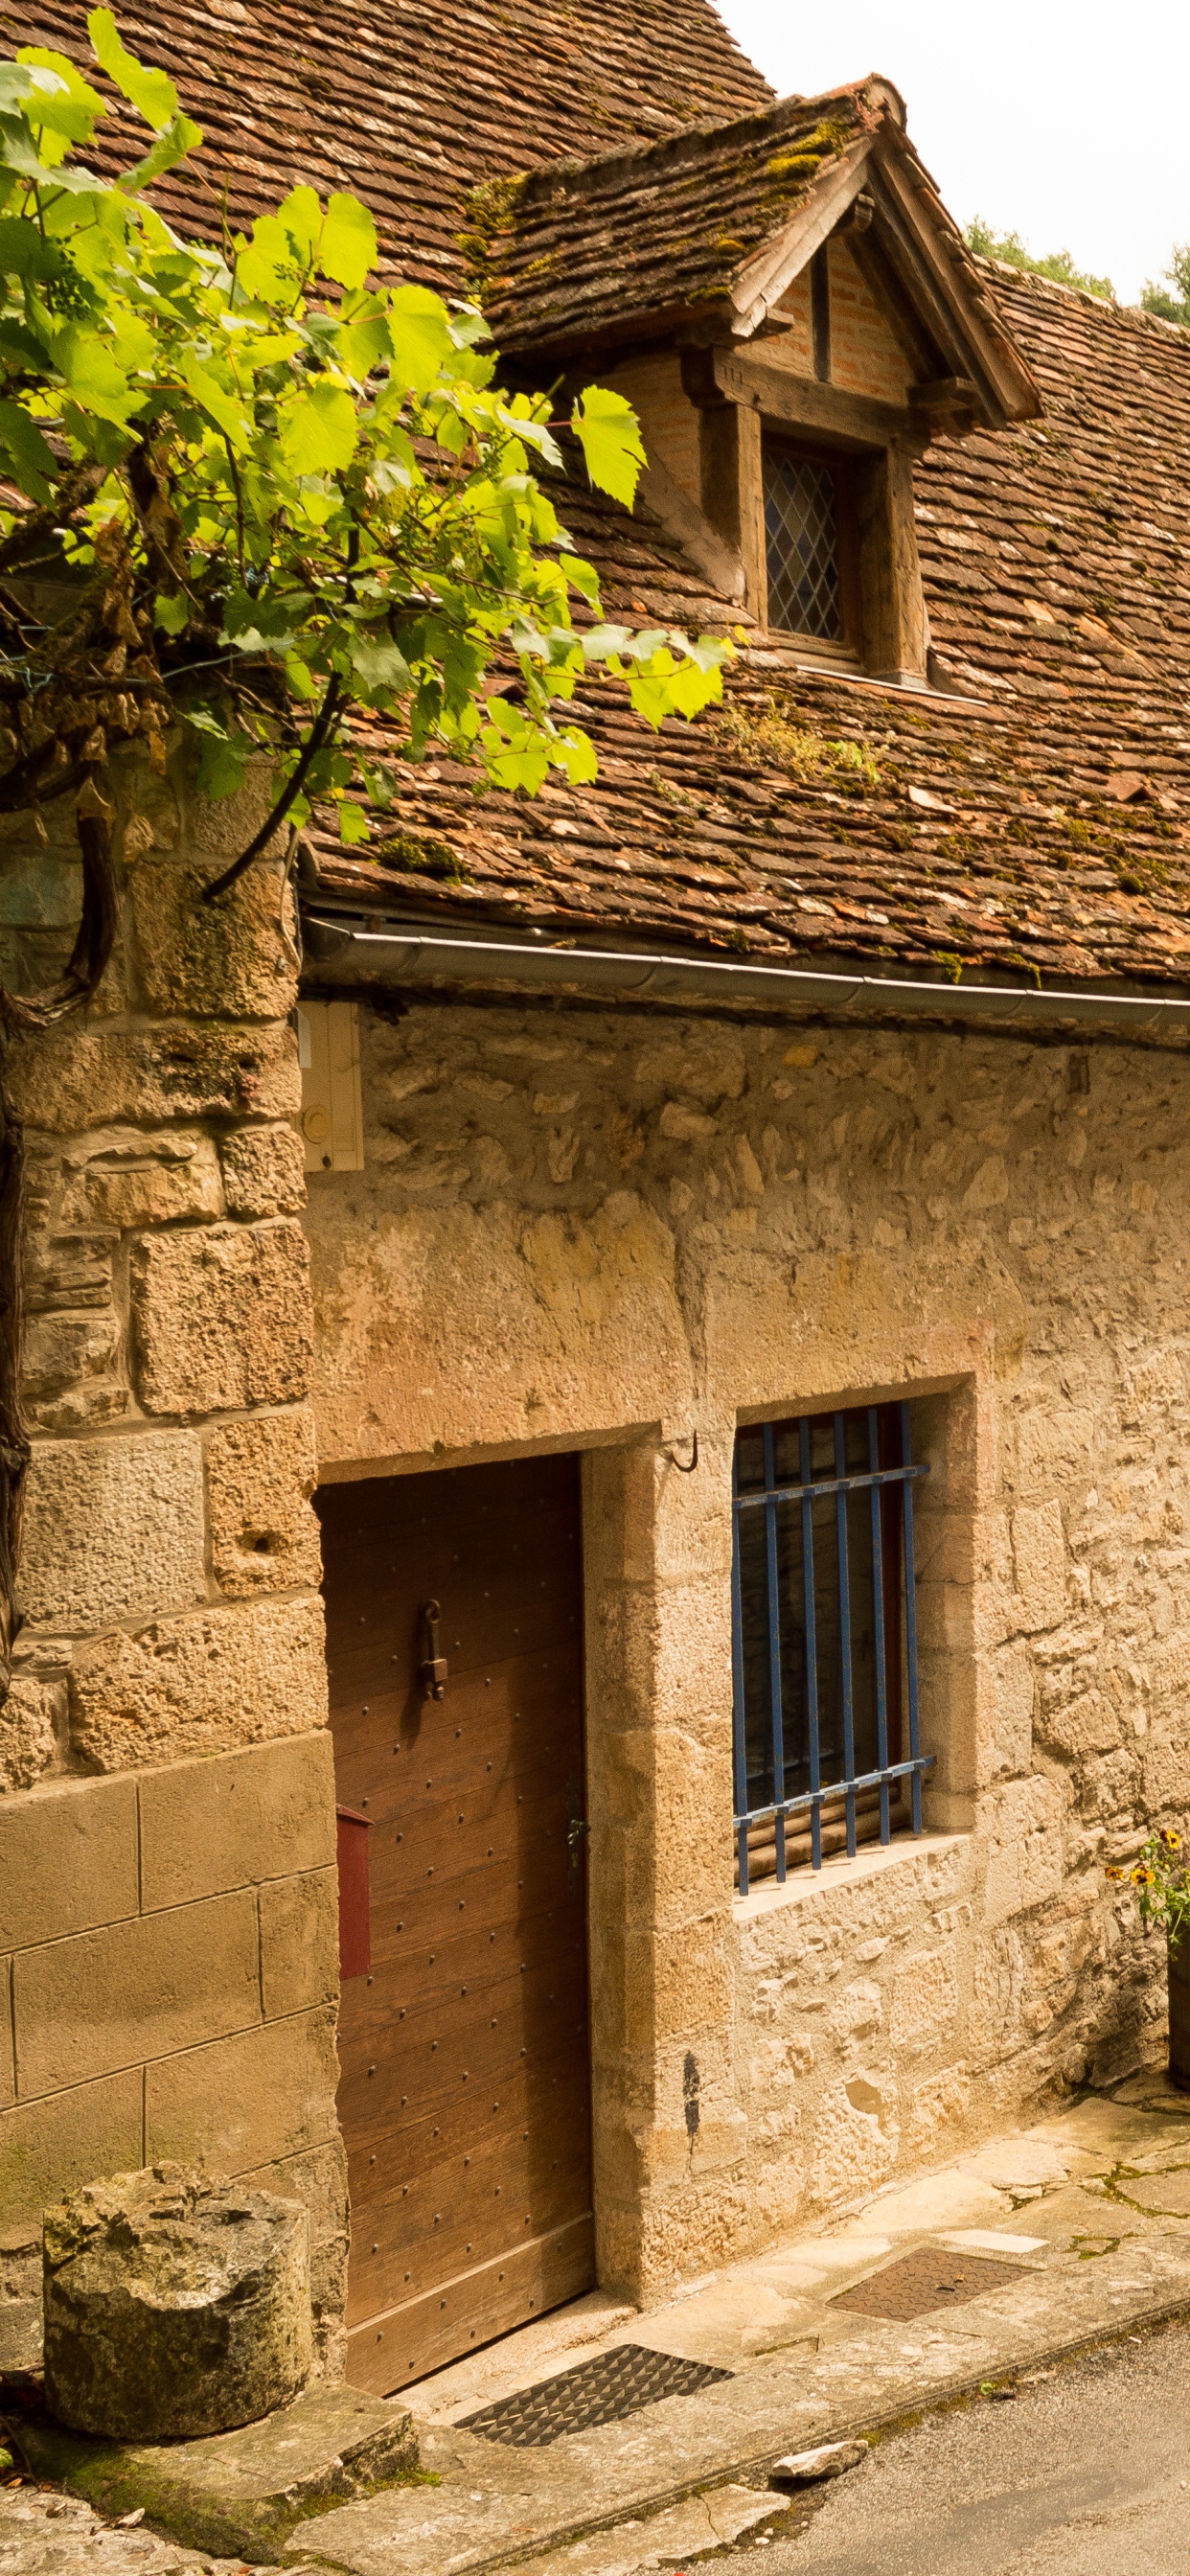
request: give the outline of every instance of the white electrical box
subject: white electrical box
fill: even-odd
[[[298,1042],[302,1089],[301,1123],[307,1172],[363,1169],[364,1163],[358,1008],[352,1002],[304,1002],[298,1005]]]

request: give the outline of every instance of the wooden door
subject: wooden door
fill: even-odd
[[[385,2395],[593,2285],[583,1783],[581,1566],[577,1459],[565,1456],[325,1487],[319,1494],[338,1801],[369,1818],[371,1971],[342,1985],[339,2110],[348,2153],[352,2223],[348,2379]],[[448,1667],[440,1699],[429,1695],[427,1603],[439,1604],[437,1651]]]

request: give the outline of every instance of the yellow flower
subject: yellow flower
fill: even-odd
[[[1181,1840],[1180,1836],[1175,1832],[1168,1830],[1163,1833],[1162,1838],[1169,1850],[1176,1850],[1180,1848]]]

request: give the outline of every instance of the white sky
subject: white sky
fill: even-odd
[[[978,8],[959,0],[813,0],[718,0],[731,31],[781,94],[817,92],[873,70],[890,76],[907,100],[909,133],[960,225],[980,214],[999,232],[1017,231],[1037,256],[1068,247],[1080,269],[1111,277],[1122,300],[1135,301],[1146,278],[1160,276],[1172,243],[1190,241],[1190,152],[1186,144],[1186,100],[1190,90],[1190,0],[985,0]]]

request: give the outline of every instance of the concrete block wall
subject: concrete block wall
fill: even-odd
[[[263,763],[242,796],[214,807],[196,795],[180,748],[163,779],[130,754],[109,773],[121,887],[121,932],[101,989],[87,1013],[10,1047],[4,1077],[25,1129],[27,1171],[25,1412],[34,1447],[27,1485],[13,1688],[0,1714],[0,1919],[15,2048],[0,2044],[0,2328],[29,2342],[29,2257],[41,2207],[81,2180],[167,2153],[205,2158],[214,2171],[277,2173],[312,2203],[324,2345],[336,2332],[346,2203],[335,2130],[333,1813],[308,1383],[312,1346],[294,1011],[297,963],[291,897],[277,850],[212,907],[200,895],[264,818],[270,778]],[[44,980],[69,932],[79,879],[67,811],[50,806],[47,850],[13,817],[0,836],[0,966]]]

